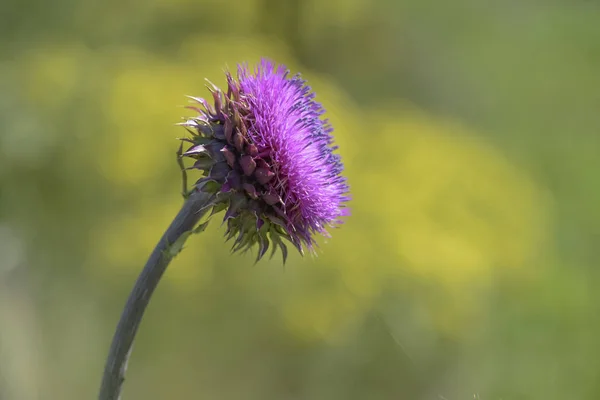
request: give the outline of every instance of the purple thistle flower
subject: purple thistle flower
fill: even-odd
[[[193,168],[201,170],[204,176],[196,183],[196,189],[216,194],[212,214],[226,209],[224,220],[227,224],[227,240],[235,238],[232,251],[247,250],[255,244],[259,245],[257,261],[264,256],[272,240],[274,253],[279,246],[286,261],[287,249],[281,238],[288,239],[302,254],[304,246],[313,251],[315,243],[314,234],[327,234],[326,227],[341,223],[340,217],[348,215],[345,204],[348,200],[346,179],[342,176],[343,166],[331,136],[332,128],[326,119],[321,119],[324,109],[314,99],[315,95],[299,75],[290,77],[286,67],[263,59],[252,74],[246,65],[239,65],[237,80],[226,72],[228,86],[226,94],[212,84],[209,88],[213,96],[214,106],[201,98],[191,98],[200,105],[192,108],[198,115],[180,124],[187,127],[193,137],[184,140],[193,144],[183,155],[196,159]]]
[[[272,243],[273,255],[277,248],[281,248],[284,264],[287,256],[287,248],[282,239],[289,241],[302,253],[304,246],[312,251],[315,245],[314,234],[327,234],[326,227],[341,224],[341,217],[348,214],[346,207],[348,187],[342,173],[343,167],[331,136],[332,129],[327,120],[321,118],[324,110],[299,74],[291,77],[285,67],[263,59],[252,75],[245,64],[238,66],[237,81],[227,72],[227,93],[223,92],[213,85],[209,86],[214,102],[213,106],[201,98],[191,98],[199,104],[187,108],[197,111],[197,115],[181,123],[191,134],[191,138],[182,139],[178,161],[182,169],[186,200],[149,257],[126,303],[110,347],[101,384],[99,400],[118,399],[135,335],[151,296],[170,262],[180,250],[190,234],[204,229],[208,222],[197,224],[210,211],[209,217],[226,209],[223,221],[227,224],[226,239],[235,239],[232,251],[246,251],[258,243],[257,261],[263,257]],[[190,192],[187,187],[187,175],[181,159],[183,155],[195,159],[192,168],[202,171],[203,176]],[[183,142],[192,143],[186,152],[182,153]]]

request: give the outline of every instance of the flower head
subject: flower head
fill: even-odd
[[[183,155],[195,159],[194,168],[203,171],[204,177],[197,182],[196,189],[213,192],[216,196],[213,213],[226,209],[224,220],[227,224],[226,238],[235,239],[233,250],[247,250],[255,244],[259,245],[257,260],[263,257],[272,241],[274,254],[277,247],[281,248],[285,262],[287,250],[282,238],[287,239],[302,253],[304,247],[313,250],[315,243],[314,234],[327,234],[325,227],[339,225],[341,216],[347,215],[346,203],[348,188],[345,178],[341,175],[343,168],[340,158],[334,151],[331,125],[321,117],[325,110],[314,99],[315,95],[299,75],[291,76],[285,66],[262,60],[253,73],[244,65],[238,65],[237,81],[230,73],[226,73],[228,87],[226,94],[214,85],[209,86],[214,102],[213,106],[201,98],[191,98],[199,105],[191,108],[199,114],[182,123],[192,134],[192,138],[182,139],[193,144]]]

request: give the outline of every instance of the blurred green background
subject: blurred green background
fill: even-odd
[[[600,4],[594,0],[451,1],[405,0],[252,0],[233,2],[210,0],[132,0],[82,1],[2,0],[0,16],[0,400],[92,399],[96,396],[108,347],[125,299],[153,246],[181,205],[180,178],[174,155],[183,130],[174,126],[187,113],[185,95],[205,96],[204,77],[223,87],[223,68],[268,56],[304,74],[329,113],[352,190],[352,217],[321,246],[318,257],[293,256],[283,268],[279,257],[253,266],[253,256],[230,256],[217,220],[204,234],[192,237],[159,286],[141,326],[125,384],[124,399],[425,400],[600,399],[600,292],[593,286],[600,278]]]

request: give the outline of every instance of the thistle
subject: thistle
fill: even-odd
[[[99,396],[100,400],[119,400],[127,362],[136,332],[150,298],[166,268],[190,234],[203,230],[212,216],[223,210],[227,240],[234,240],[232,250],[244,252],[258,246],[256,261],[263,257],[272,243],[272,255],[280,248],[284,263],[288,254],[284,239],[294,245],[302,255],[304,248],[314,252],[316,234],[328,235],[325,228],[338,225],[341,217],[347,215],[348,186],[341,174],[343,167],[331,137],[332,127],[322,116],[324,109],[314,99],[314,94],[298,74],[290,77],[285,67],[263,60],[251,74],[246,64],[238,66],[237,80],[226,72],[227,88],[226,94],[214,85],[208,85],[213,98],[213,106],[203,98],[191,98],[196,104],[190,108],[198,114],[180,123],[190,132],[190,137],[183,139],[178,152],[178,162],[182,169],[185,203],[151,254],[128,299],[115,333],[106,364]],[[203,175],[191,189],[186,186],[188,169],[198,169]],[[184,168],[183,157],[194,159],[193,167]],[[202,216],[209,214],[208,220],[199,225]],[[189,142],[189,147],[184,153],[182,145]]]
[[[252,75],[246,65],[239,66],[237,81],[227,72],[227,92],[223,92],[213,84],[208,85],[214,102],[212,106],[203,98],[191,98],[198,105],[190,107],[199,114],[181,123],[191,134],[191,138],[182,139],[192,144],[183,155],[195,159],[194,167],[205,175],[195,186],[216,195],[213,213],[227,208],[223,220],[227,225],[226,238],[234,240],[232,251],[245,251],[258,244],[257,261],[268,251],[270,240],[273,244],[272,256],[280,247],[285,262],[287,249],[281,238],[290,242],[303,254],[303,247],[313,250],[315,243],[314,234],[327,234],[324,228],[340,223],[340,217],[346,214],[344,205],[348,188],[341,174],[343,166],[332,145],[332,127],[321,116],[325,110],[314,99],[314,94],[298,74],[290,78],[284,66],[277,67],[271,62],[263,60]]]

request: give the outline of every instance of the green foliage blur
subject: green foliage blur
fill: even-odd
[[[203,234],[193,236],[168,270],[151,303],[140,330],[125,382],[124,399],[423,400],[600,399],[600,292],[592,285],[600,280],[600,5],[596,0],[532,0],[499,2],[404,0],[251,0],[232,2],[209,0],[132,0],[82,1],[2,0],[0,18],[0,400],[75,400],[95,398],[112,334],[129,290],[152,248],[182,203],[175,153],[184,130],[173,125],[187,114],[185,95],[207,96],[204,78],[223,86],[223,69],[267,56],[303,74],[329,112],[352,191],[352,216],[321,245],[318,257],[293,255],[284,267],[279,257],[255,265],[253,256],[230,255],[217,219]]]

